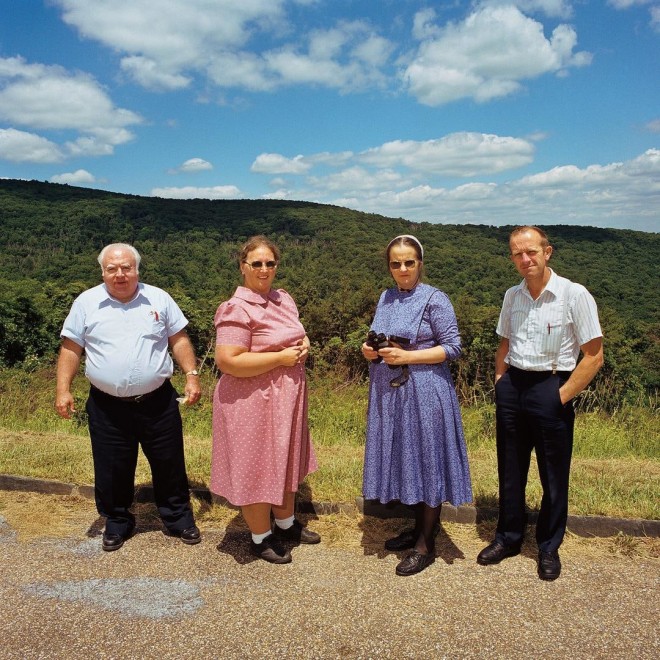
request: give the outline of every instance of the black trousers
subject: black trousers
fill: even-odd
[[[92,386],[86,406],[88,416],[95,475],[95,496],[98,513],[106,517],[106,533],[126,535],[132,531],[136,520],[129,509],[133,502],[135,473],[140,445],[150,465],[155,501],[164,524],[169,531],[179,533],[195,524],[190,504],[189,488],[184,458],[182,424],[175,390],[168,379],[160,388],[139,402],[128,402],[106,394]]]
[[[566,529],[570,464],[573,444],[574,412],[572,401],[562,406],[558,390],[570,376],[570,372],[538,372],[524,371],[511,367],[496,384],[496,424],[499,491],[499,515],[496,538],[508,545],[519,546],[522,542],[526,525],[525,492],[532,450],[535,450],[543,493],[536,529],[536,538],[539,549],[545,552],[555,551],[562,542]]]

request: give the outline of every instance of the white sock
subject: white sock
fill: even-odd
[[[275,518],[275,522],[278,527],[282,529],[288,529],[293,526],[295,519],[295,514],[285,519],[279,519]]]
[[[252,533],[251,536],[252,536],[252,540],[255,544],[259,544],[266,538],[272,534],[270,530],[262,534],[256,534]]]

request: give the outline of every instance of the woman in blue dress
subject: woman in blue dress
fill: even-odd
[[[381,294],[372,325],[371,339],[362,345],[363,356],[371,362],[367,433],[363,485],[363,497],[386,503],[394,500],[412,506],[415,512],[415,527],[385,542],[385,548],[393,551],[413,549],[396,567],[397,575],[413,575],[427,568],[435,559],[435,543],[442,503],[446,501],[458,505],[472,501],[472,491],[460,410],[448,362],[460,356],[461,346],[455,313],[447,294],[422,282],[423,246],[414,236],[401,235],[388,244],[386,253],[389,271],[396,285]],[[373,333],[386,335],[389,345],[376,351],[373,347],[385,344],[382,337],[374,340]]]

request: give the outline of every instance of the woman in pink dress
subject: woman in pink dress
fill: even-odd
[[[243,285],[237,288],[232,298],[219,306],[215,316],[217,334],[215,360],[222,374],[215,389],[213,404],[213,441],[211,479],[211,490],[240,508],[252,535],[250,549],[253,554],[271,563],[289,563],[292,555],[282,542],[319,543],[320,536],[304,527],[294,516],[295,494],[304,477],[318,468],[308,432],[305,363],[310,345],[293,300],[284,289],[271,289],[280,259],[279,249],[264,236],[254,236],[243,246],[239,259]],[[271,527],[271,513],[275,521],[274,531]]]

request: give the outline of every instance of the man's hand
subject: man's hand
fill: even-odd
[[[55,408],[58,414],[65,419],[71,419],[72,413],[76,412],[74,399],[70,392],[66,390],[66,392],[56,394]]]
[[[201,389],[199,376],[189,375],[186,378],[186,384],[184,392],[185,395],[184,400],[185,405],[193,405],[198,402],[201,397]]]

